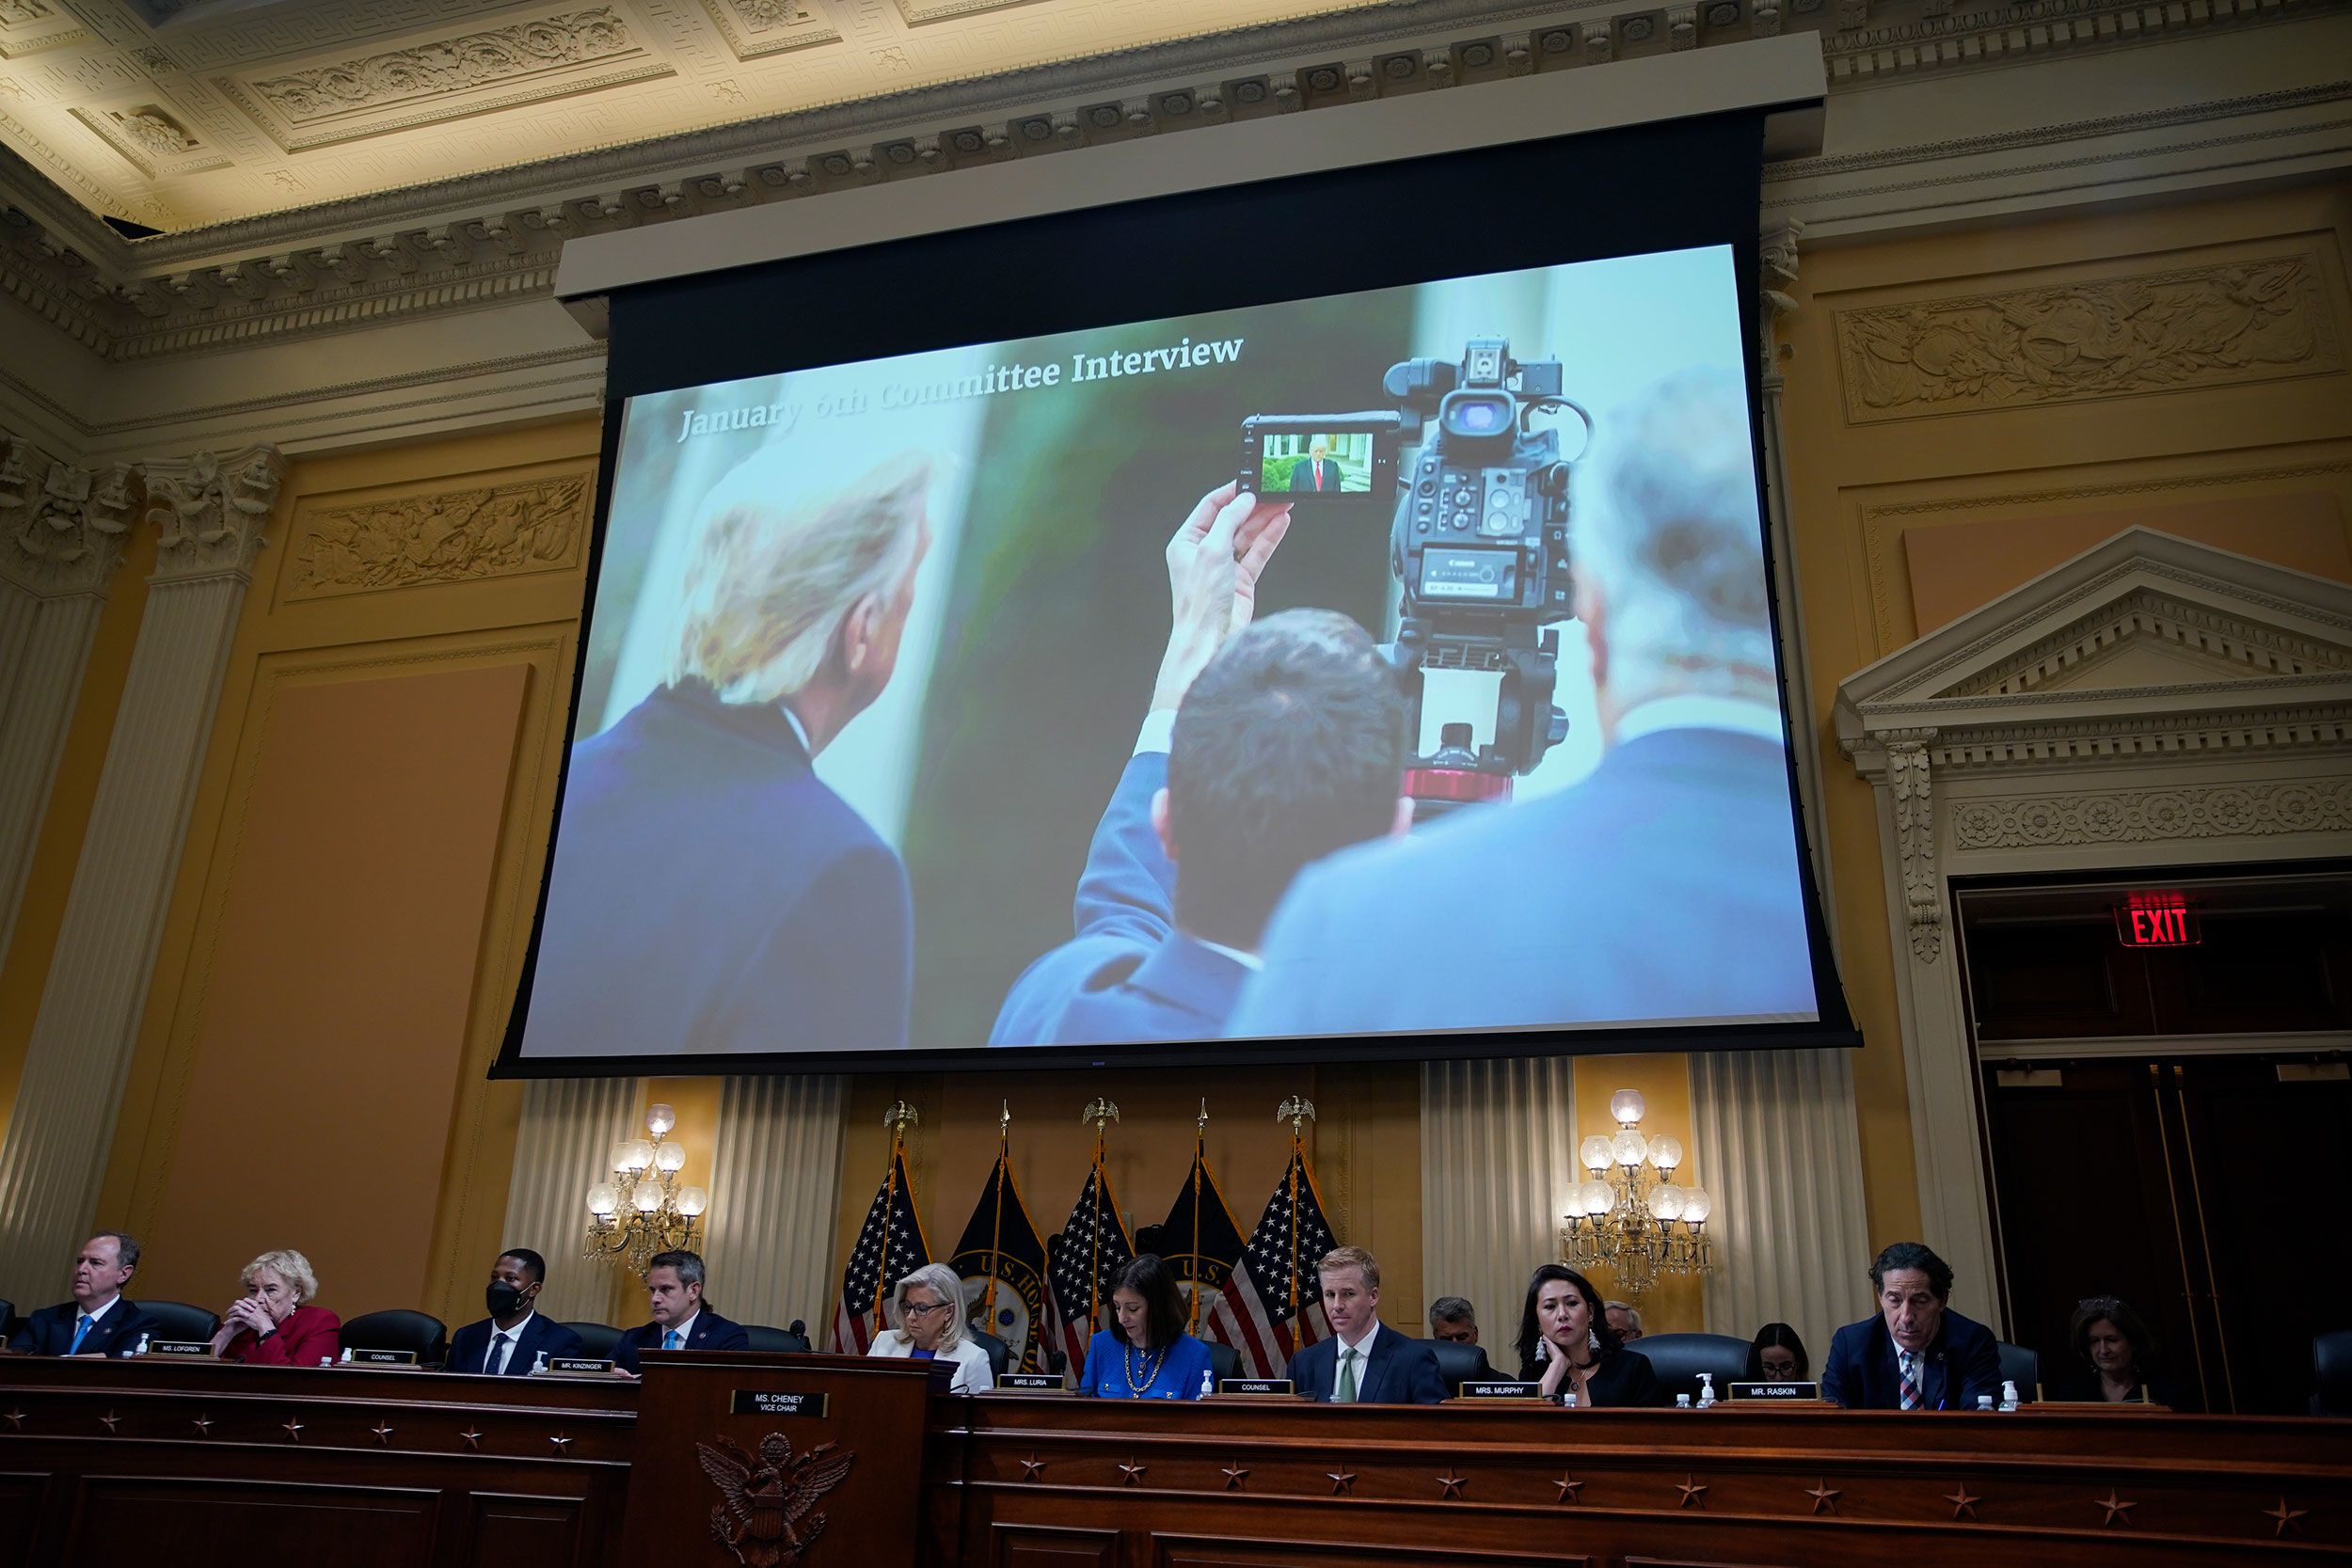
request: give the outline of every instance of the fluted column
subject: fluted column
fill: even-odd
[[[842,1155],[845,1094],[839,1076],[799,1075],[729,1078],[723,1086],[706,1254],[723,1313],[737,1321],[783,1327],[799,1319],[817,1328],[828,1321],[837,1283],[834,1274],[834,1233]]]
[[[1422,1278],[1428,1296],[1465,1295],[1476,1308],[1484,1343],[1499,1367],[1508,1360],[1527,1279],[1534,1266],[1561,1256],[1560,1230],[1568,1188],[1586,1178],[1576,1158],[1572,1057],[1432,1062],[1423,1066],[1422,1117]],[[1413,1304],[1409,1317],[1424,1315],[1428,1302]]]
[[[548,1260],[548,1274],[537,1308],[559,1321],[606,1322],[613,1292],[613,1264],[580,1258],[588,1216],[584,1202],[590,1186],[611,1178],[612,1146],[639,1134],[641,1084],[634,1078],[533,1080],[525,1089],[501,1245],[534,1249]]]
[[[46,804],[99,617],[131,523],[130,469],[119,466],[92,473],[51,459],[23,441],[0,437],[0,955],[7,953]]]
[[[1756,1051],[1693,1053],[1690,1059],[1695,1140],[1707,1162],[1714,1202],[1716,1267],[1705,1279],[1706,1322],[1710,1331],[1747,1338],[1767,1322],[1786,1322],[1796,1327],[1819,1367],[1832,1330],[1869,1310],[1867,1231],[1851,1058],[1845,1050]]]
[[[210,456],[147,467],[151,516],[162,524],[158,561],[24,1065],[17,1101],[0,1153],[0,1291],[18,1300],[43,1299],[90,1227],[112,1126],[148,990],[188,816],[253,559],[282,479],[284,464],[274,448],[255,446],[224,463]]]

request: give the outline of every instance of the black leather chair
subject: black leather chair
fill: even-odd
[[[613,1326],[593,1322],[570,1322],[564,1324],[577,1335],[581,1342],[580,1356],[592,1359],[612,1359],[622,1340],[624,1331]]]
[[[13,1302],[0,1298],[0,1344],[12,1338],[24,1325],[24,1322],[17,1314]]]
[[[2313,1338],[2312,1350],[2315,1386],[2310,1403],[2312,1415],[2352,1418],[2352,1328],[2320,1334]]]
[[[1448,1397],[1458,1397],[1462,1383],[1467,1380],[1493,1379],[1496,1374],[1483,1348],[1474,1344],[1433,1338],[1425,1341],[1435,1353]]]
[[[2015,1386],[2021,1402],[2033,1402],[2040,1395],[2041,1372],[2039,1352],[2005,1341],[1995,1341],[2002,1379]]]
[[[804,1334],[789,1329],[746,1324],[745,1328],[751,1350],[756,1352],[778,1353],[807,1353],[812,1347]]]
[[[219,1326],[219,1319],[209,1310],[190,1304],[166,1301],[140,1301],[139,1308],[157,1323],[151,1338],[167,1341],[185,1342],[209,1341]]]
[[[429,1314],[417,1310],[397,1308],[365,1314],[342,1324],[341,1346],[355,1351],[365,1350],[414,1351],[419,1366],[438,1367],[445,1361],[448,1348],[446,1325]]]
[[[1219,1386],[1227,1379],[1241,1376],[1238,1352],[1235,1347],[1216,1341],[1204,1341],[1210,1358],[1212,1373]]]
[[[1646,1336],[1627,1345],[1627,1349],[1650,1360],[1663,1402],[1671,1404],[1677,1394],[1690,1394],[1694,1404],[1699,1397],[1701,1372],[1711,1373],[1716,1399],[1728,1398],[1728,1385],[1744,1377],[1750,1342],[1734,1337],[1702,1333],[1668,1333]]]
[[[988,1357],[993,1378],[1000,1380],[1005,1376],[1010,1362],[1009,1346],[1005,1340],[990,1333],[966,1326],[965,1337],[980,1347]]]

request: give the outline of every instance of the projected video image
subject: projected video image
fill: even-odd
[[[1813,1022],[1816,1017],[1730,251],[1718,247],[1581,262],[830,367],[631,398],[626,411],[521,1053],[534,1059],[1146,1047],[1294,1037]]]

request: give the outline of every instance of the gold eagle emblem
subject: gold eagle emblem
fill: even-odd
[[[846,1478],[855,1456],[827,1442],[795,1457],[788,1437],[772,1432],[759,1440],[755,1456],[725,1437],[696,1445],[699,1464],[724,1499],[711,1510],[712,1536],[747,1568],[795,1568],[828,1525],[826,1514],[814,1511],[816,1503]]]

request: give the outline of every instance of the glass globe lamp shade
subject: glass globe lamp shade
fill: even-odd
[[[1591,1180],[1582,1185],[1582,1194],[1587,1213],[1597,1218],[1610,1212],[1614,1204],[1614,1194],[1606,1181]]]
[[[707,1210],[708,1198],[706,1189],[699,1186],[688,1186],[679,1193],[675,1203],[678,1213],[690,1218],[699,1216]]]
[[[1582,1195],[1582,1184],[1580,1182],[1571,1187],[1566,1194],[1564,1208],[1564,1217],[1571,1221],[1581,1218],[1585,1212]]]
[[[591,1213],[598,1218],[610,1218],[618,1209],[618,1194],[612,1183],[599,1182],[590,1188],[586,1197],[586,1205]]]
[[[1651,1194],[1648,1201],[1653,1216],[1661,1222],[1670,1223],[1681,1217],[1684,1210],[1685,1198],[1684,1189],[1672,1185],[1661,1185]]]
[[[1693,1185],[1686,1189],[1681,1217],[1686,1222],[1695,1227],[1704,1223],[1711,1214],[1712,1198],[1703,1187]]]
[[[1618,1132],[1613,1143],[1613,1153],[1615,1163],[1629,1169],[1639,1166],[1648,1154],[1648,1140],[1637,1131],[1629,1129]]]
[[[1684,1149],[1678,1140],[1671,1136],[1661,1136],[1651,1140],[1649,1151],[1650,1162],[1661,1172],[1670,1172],[1679,1166],[1684,1157]]]
[[[683,1168],[687,1161],[687,1153],[681,1144],[666,1142],[656,1147],[655,1163],[660,1172],[675,1173]]]
[[[657,1186],[645,1184],[638,1187],[631,1196],[634,1208],[641,1213],[653,1213],[659,1210],[661,1200],[661,1194]]]
[[[1622,1126],[1630,1126],[1639,1122],[1646,1114],[1646,1103],[1645,1098],[1638,1090],[1622,1089],[1612,1095],[1610,1102],[1610,1115]]]
[[[1580,1147],[1580,1159],[1588,1169],[1596,1171],[1605,1170],[1612,1161],[1612,1140],[1608,1136],[1597,1133],[1584,1138]]]
[[[616,1168],[633,1173],[643,1172],[652,1165],[654,1159],[654,1147],[648,1140],[638,1139],[628,1143],[618,1154]]]
[[[610,1156],[611,1169],[617,1174],[627,1174],[631,1170],[628,1163],[631,1145],[629,1141],[625,1140],[614,1145]]]
[[[648,1132],[657,1135],[665,1135],[675,1129],[676,1122],[675,1113],[673,1106],[665,1102],[656,1102],[646,1108],[645,1122]]]

